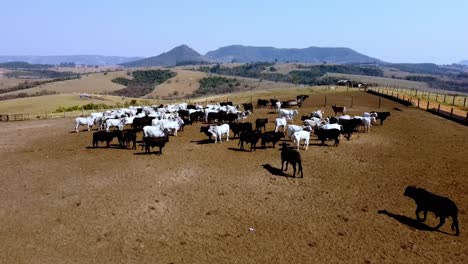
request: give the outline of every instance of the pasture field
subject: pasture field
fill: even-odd
[[[91,73],[84,75],[82,75],[80,79],[76,79],[49,83],[35,87],[18,91],[2,94],[3,95],[15,94],[22,93],[26,93],[33,94],[42,90],[53,91],[64,94],[69,93],[97,93],[106,94],[111,92],[117,90],[124,88],[125,86],[112,82],[111,80],[118,77],[129,77],[126,75],[126,71],[118,71],[114,72],[108,72],[107,74],[101,73]]]
[[[338,147],[321,146],[313,135],[308,151],[301,150],[305,178],[293,178],[280,175],[280,147],[263,149],[252,152],[239,150],[237,138],[217,145],[209,142],[203,133],[199,133],[200,123],[188,126],[167,144],[162,155],[144,155],[138,145],[136,150],[120,149],[114,144],[109,148],[91,148],[92,132],[73,133],[74,119],[51,119],[42,121],[2,122],[0,126],[0,168],[0,263],[305,263],[465,263],[468,258],[467,212],[468,190],[468,128],[414,108],[408,108],[384,99],[380,111],[391,111],[391,117],[381,126],[373,126],[370,133],[355,133],[349,142],[343,139]],[[461,236],[451,236],[451,219],[438,231],[430,231],[427,226],[414,220],[415,202],[402,195],[407,185],[415,185],[452,199],[458,204]],[[330,94],[330,100],[343,105],[353,96],[356,104],[347,111],[352,115],[376,109],[376,97],[364,92]],[[300,116],[321,108],[329,116],[331,108],[318,106],[323,94],[316,94],[307,99],[294,123],[299,124]],[[268,117],[267,131],[274,129],[273,121],[276,116],[271,109],[256,109],[247,121],[253,122],[257,117]],[[430,212],[426,224],[434,227],[438,221]],[[387,210],[389,215],[379,214],[378,210]]]
[[[170,69],[177,73],[176,77],[171,78],[165,82],[156,86],[154,90],[149,94],[144,97],[153,98],[162,98],[166,97],[171,96],[177,97],[184,97],[192,93],[199,88],[199,82],[202,78],[207,77],[206,73],[194,71],[179,69]],[[177,91],[178,95],[174,96],[174,92]]]
[[[5,114],[9,113],[14,114],[27,113],[46,112],[52,112],[61,106],[64,107],[68,107],[77,105],[79,106],[92,103],[97,104],[115,105],[117,103],[123,103],[132,99],[133,98],[124,98],[117,96],[97,96],[93,98],[80,99],[80,94],[57,94],[55,95],[50,95],[33,97],[23,98],[1,101],[0,104],[0,113]]]

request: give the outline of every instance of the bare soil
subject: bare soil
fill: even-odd
[[[370,133],[356,133],[350,141],[342,140],[339,147],[321,146],[314,136],[307,151],[301,150],[304,168],[304,179],[277,175],[281,166],[279,148],[258,149],[254,152],[238,150],[237,138],[220,144],[207,143],[206,136],[198,131],[201,124],[188,125],[177,137],[172,137],[161,155],[144,155],[141,150],[118,149],[114,142],[111,148],[91,148],[92,132],[73,133],[73,119],[54,119],[50,120],[0,123],[0,263],[338,263],[466,263],[468,256],[467,222],[468,178],[468,128],[414,108],[407,108],[384,99],[381,110],[391,111],[391,117],[381,126],[373,126]],[[415,185],[452,199],[458,205],[461,236],[455,237],[450,229],[451,219],[437,232],[414,220],[415,202],[402,195],[407,185]],[[350,114],[360,114],[364,111],[375,110],[377,97],[363,93],[341,93],[329,97],[329,102],[345,104],[354,95],[354,106],[349,110]],[[331,107],[320,107],[322,95],[313,95],[300,110],[300,116],[321,108],[331,115]],[[276,116],[271,109],[255,109],[255,114],[247,120],[253,122],[258,117],[268,117],[272,122]],[[430,212],[426,225],[435,226],[438,222]],[[275,126],[270,122],[266,128],[271,131]],[[379,214],[378,210],[386,210],[389,214]]]

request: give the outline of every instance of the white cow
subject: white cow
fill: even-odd
[[[286,117],[288,121],[289,120],[293,120],[293,118],[294,116],[299,114],[298,110],[281,109],[279,111],[279,116],[277,117],[281,118],[282,117]]]
[[[364,128],[364,132],[370,132],[370,128],[372,124],[376,122],[376,118],[372,116],[371,117],[355,116],[354,117],[354,118],[358,118],[362,120],[361,126],[365,127]]]
[[[303,125],[305,126],[312,127],[310,128],[315,129],[319,127],[323,122],[322,120],[316,117],[312,117],[309,119],[307,119],[303,121]]]
[[[229,124],[222,124],[224,125],[216,126],[210,126],[208,130],[215,138],[215,143],[217,143],[217,139],[219,138],[220,144],[222,141],[222,135],[225,134],[226,134],[226,141],[229,141],[229,131],[230,129]]]
[[[178,117],[177,116],[176,120],[172,120],[164,119],[166,120],[161,120],[160,123],[162,130],[170,132],[174,134],[174,136],[177,136],[177,133],[181,128],[184,123],[182,119]]]
[[[95,118],[91,116],[92,117],[83,118],[85,117],[79,117],[75,119],[75,130],[78,134],[79,130],[79,126],[82,125],[87,125],[88,129],[89,132],[90,128],[91,127],[92,127],[94,123],[95,119]]]
[[[295,143],[298,150],[299,150],[301,141],[304,140],[304,150],[307,150],[309,144],[310,138],[310,131],[297,131],[299,132],[295,132],[292,137],[293,142]]]
[[[165,137],[167,134],[162,130],[161,126],[144,126],[143,129],[144,137]]]
[[[281,104],[283,104],[278,100],[276,103],[275,108],[276,106],[276,111],[279,112],[281,108]]]
[[[326,130],[332,129],[335,129],[342,130],[342,126],[338,124],[325,124],[319,127]]]
[[[279,128],[279,127],[283,126],[283,131],[286,131],[287,127],[287,121],[285,117],[281,117],[283,118],[276,118],[275,123],[275,132],[278,132]]]
[[[289,139],[291,139],[293,134],[296,132],[303,131],[304,129],[304,127],[296,125],[289,125],[287,129],[287,137],[288,135]]]
[[[123,130],[124,124],[124,118],[120,119],[107,119],[105,124],[106,130],[106,132],[109,132],[111,127],[117,127],[119,131],[120,130]]]
[[[313,117],[316,117],[322,119],[324,114],[325,114],[325,112],[321,110],[318,110],[311,113],[312,118]]]

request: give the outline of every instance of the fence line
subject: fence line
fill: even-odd
[[[445,105],[443,103],[431,101],[431,96],[428,94],[427,98],[422,100],[420,97],[416,97],[408,96],[405,98],[406,93],[401,94],[401,91],[390,91],[389,89],[375,88],[370,88],[368,92],[403,104],[407,106],[413,106],[445,118],[456,122],[464,125],[468,125],[468,112],[463,109],[456,107]],[[417,95],[418,90],[414,91],[414,95]],[[455,102],[455,97],[453,97],[452,102]],[[444,95],[444,101],[446,101],[446,95]],[[466,96],[464,100],[464,103],[466,103]]]

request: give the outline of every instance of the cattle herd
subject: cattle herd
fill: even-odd
[[[381,126],[390,113],[388,112],[365,112],[360,116],[350,116],[346,114],[346,107],[332,106],[335,116],[326,117],[324,111],[319,109],[301,117],[301,124],[294,124],[294,118],[299,115],[299,109],[285,109],[294,106],[300,106],[309,96],[300,94],[296,99],[283,102],[275,99],[258,99],[256,108],[273,107],[277,116],[274,121],[275,131],[266,131],[266,124],[270,122],[268,117],[257,118],[254,123],[245,121],[254,110],[252,103],[245,103],[240,106],[233,106],[232,102],[209,104],[205,106],[184,103],[168,105],[142,106],[110,110],[103,112],[93,113],[88,117],[78,117],[75,121],[75,131],[79,132],[80,126],[85,126],[89,130],[95,125],[98,130],[92,134],[92,147],[98,147],[100,142],[105,142],[108,148],[113,140],[118,139],[119,147],[136,149],[137,142],[142,142],[142,150],[149,154],[154,146],[159,148],[158,154],[162,154],[163,147],[170,141],[170,136],[177,136],[179,131],[183,131],[185,125],[190,125],[194,122],[203,122],[208,125],[200,127],[200,132],[205,134],[209,141],[214,140],[214,143],[229,141],[231,130],[234,138],[238,138],[238,145],[240,150],[244,150],[246,144],[250,145],[250,151],[256,151],[258,143],[262,148],[275,147],[278,142],[289,140],[293,142],[293,147],[284,141],[281,145],[281,152],[282,168],[286,161],[286,171],[290,163],[294,168],[293,176],[296,176],[296,163],[302,176],[302,165],[299,149],[308,150],[311,135],[315,135],[323,145],[330,140],[334,141],[334,146],[338,146],[343,135],[349,141],[354,132],[361,130],[363,132],[370,132],[370,128],[379,119]],[[138,133],[142,133],[142,139],[137,141]]]
[[[349,141],[354,132],[370,133],[370,127],[380,121],[380,126],[390,116],[390,112],[379,112],[373,111],[365,112],[359,116],[351,116],[346,114],[346,106],[332,106],[334,116],[325,116],[324,110],[318,109],[307,115],[302,115],[300,124],[294,124],[294,118],[300,114],[298,109],[284,109],[293,106],[300,106],[308,96],[301,95],[295,100],[281,102],[275,99],[268,100],[258,99],[257,108],[271,107],[276,109],[268,114],[277,114],[274,120],[275,131],[267,131],[266,126],[269,122],[269,117],[257,118],[254,123],[245,121],[254,110],[252,103],[246,103],[241,106],[233,106],[231,102],[203,105],[190,105],[185,103],[169,105],[131,107],[127,108],[96,113],[92,113],[89,117],[80,117],[75,119],[75,130],[79,133],[79,127],[85,125],[89,131],[95,125],[98,130],[92,134],[92,147],[98,147],[100,142],[106,142],[107,148],[115,137],[119,141],[119,147],[136,149],[138,133],[142,133],[142,150],[145,149],[145,153],[151,153],[151,148],[159,147],[158,154],[162,154],[163,147],[170,141],[170,136],[177,136],[179,131],[183,131],[185,125],[190,125],[194,122],[203,122],[208,125],[200,126],[200,132],[205,134],[210,142],[221,143],[224,137],[227,142],[232,131],[234,138],[238,138],[238,145],[240,150],[245,150],[245,144],[250,144],[250,151],[256,151],[259,141],[263,149],[270,147],[274,148],[279,141],[284,141],[280,144],[281,172],[288,169],[289,164],[293,169],[292,177],[303,176],[302,160],[300,149],[308,150],[311,135],[315,135],[320,142],[324,145],[326,141],[334,141],[334,146],[338,146],[343,135]],[[456,205],[449,199],[432,194],[424,190],[413,187],[408,187],[404,195],[415,199],[417,205],[416,218],[423,222],[426,218],[427,211],[434,211],[441,219],[436,229],[443,225],[446,217],[453,217],[452,228],[459,234]],[[420,220],[419,211],[424,211],[424,218]],[[292,141],[294,146],[288,145],[287,140]],[[389,213],[383,210],[378,213]]]

